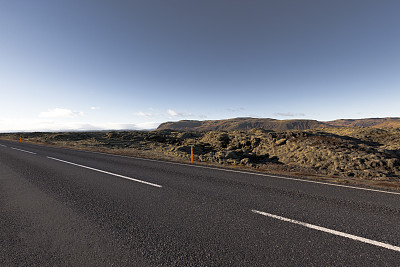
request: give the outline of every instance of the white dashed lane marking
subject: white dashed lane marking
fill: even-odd
[[[103,173],[121,178],[127,179],[133,181],[144,184],[160,188],[163,186],[156,184],[152,183],[137,179],[125,176],[102,170],[86,166],[74,163],[59,159],[47,156],[47,158],[61,162],[68,164],[95,171],[102,173]]]
[[[339,236],[347,238],[361,242],[373,245],[400,252],[400,247],[381,242],[361,237],[346,233],[319,226],[299,221],[272,214],[260,211],[254,210],[251,212],[255,213],[276,219],[283,221],[288,222],[306,227],[312,229],[320,231]]]
[[[29,151],[16,148],[12,147],[9,147],[12,149],[23,152],[33,154],[37,155],[35,154],[37,153]]]

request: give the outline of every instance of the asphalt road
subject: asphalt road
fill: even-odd
[[[63,149],[0,140],[0,266],[207,266],[279,266],[302,265],[331,266],[400,266],[400,193],[368,190],[323,183],[316,183],[306,180],[255,174],[221,169]]]

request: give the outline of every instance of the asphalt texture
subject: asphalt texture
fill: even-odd
[[[313,229],[253,212],[255,210],[326,228],[394,246],[400,247],[400,194],[395,194],[293,180],[270,176],[236,172],[220,169],[110,155],[0,140],[0,266],[291,266],[295,265],[322,266],[400,266],[400,251]],[[161,186],[159,187],[124,178],[127,177]]]

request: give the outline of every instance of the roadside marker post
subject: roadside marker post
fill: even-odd
[[[193,144],[191,147],[191,162],[193,165]]]

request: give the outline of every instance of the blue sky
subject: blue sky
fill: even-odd
[[[185,119],[220,119],[249,116],[282,119],[306,119],[329,120],[341,118],[400,117],[400,1],[396,0],[301,0],[250,0],[152,1],[116,0],[20,1],[0,1],[0,131],[120,129],[143,129],[154,128],[161,122]]]

